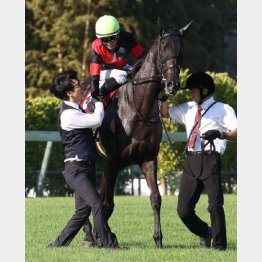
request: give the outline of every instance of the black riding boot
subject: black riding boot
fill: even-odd
[[[105,96],[110,93],[110,92],[119,88],[122,84],[119,84],[116,80],[116,79],[112,77],[107,79],[106,79],[105,83],[102,85],[99,91],[99,95],[104,97]]]

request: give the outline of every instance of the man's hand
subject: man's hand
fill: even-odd
[[[211,141],[217,138],[221,139],[225,139],[226,137],[225,138],[225,133],[222,132],[218,130],[208,130],[208,131],[202,134],[201,138],[206,140]]]
[[[103,103],[102,97],[98,96],[94,97],[92,97],[92,101],[94,105],[96,102],[102,102]]]

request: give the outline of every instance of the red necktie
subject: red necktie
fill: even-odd
[[[188,148],[193,148],[195,145],[197,135],[201,122],[200,124],[201,114],[202,107],[199,104],[195,118],[195,123],[197,123],[195,127],[194,128],[194,129],[191,134],[188,145]]]

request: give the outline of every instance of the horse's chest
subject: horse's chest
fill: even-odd
[[[140,139],[132,138],[129,145],[123,148],[122,152],[121,150],[121,155],[123,158],[127,158],[138,159],[140,160],[145,157],[150,157],[155,155],[158,151],[159,142],[155,140],[148,138]]]

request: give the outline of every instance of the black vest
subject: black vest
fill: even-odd
[[[66,160],[68,158],[73,158],[77,155],[79,159],[86,160],[96,160],[98,156],[96,149],[95,144],[93,137],[93,133],[91,128],[84,128],[74,129],[70,131],[63,130],[61,127],[60,119],[62,112],[68,109],[71,109],[78,110],[73,107],[70,106],[63,102],[59,111],[59,125],[60,133],[62,138],[62,142],[64,146],[65,156]]]

